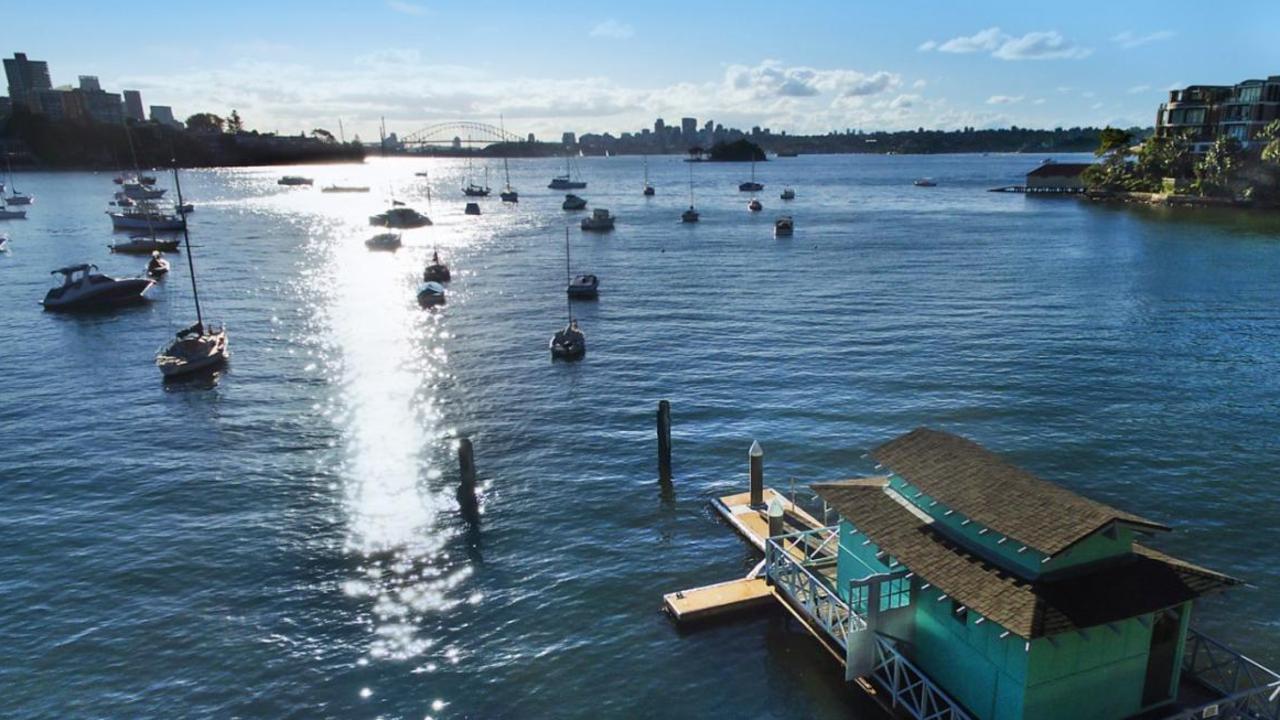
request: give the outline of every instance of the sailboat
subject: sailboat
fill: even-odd
[[[566,154],[566,171],[564,175],[553,177],[548,186],[549,189],[558,190],[585,189],[588,184],[580,179],[573,181],[571,173],[571,162],[570,157]]]
[[[9,195],[4,198],[4,202],[9,205],[30,205],[34,199],[31,195],[18,192],[14,182],[10,157],[11,153],[6,153],[6,162],[9,178]]]
[[[585,334],[582,332],[572,314],[572,295],[567,295],[566,299],[568,315],[568,323],[565,328],[555,333],[549,343],[550,352],[553,359],[575,360],[584,357],[586,349]],[[569,230],[566,226],[566,279],[571,284],[569,261]]]
[[[468,149],[467,168],[467,176],[468,182],[467,186],[463,188],[464,195],[468,197],[487,197],[491,191],[488,185],[488,166],[485,167],[485,182],[483,186],[475,184],[471,179],[473,168],[472,156],[471,155],[472,149],[469,145]]]
[[[504,189],[500,193],[500,199],[504,202],[518,202],[518,192],[510,185],[509,164],[506,149],[504,146],[503,155],[503,163],[505,183]],[[504,122],[500,117],[500,129],[504,145],[506,144],[505,127]]]
[[[698,212],[695,208],[694,203],[693,178],[693,170],[691,164],[689,170],[690,177],[689,180],[689,187],[690,205],[688,209],[682,213],[681,218],[683,223],[697,223],[700,217]]]
[[[738,187],[739,191],[746,192],[757,192],[763,190],[764,186],[756,181],[755,176],[755,162],[754,158],[751,162],[751,181],[742,183]]]
[[[647,157],[646,155],[644,158],[644,174],[643,195],[647,197],[655,195],[655,190],[649,181]]]
[[[180,210],[183,222],[183,235],[197,320],[195,324],[179,331],[171,342],[156,354],[156,364],[165,379],[182,377],[222,366],[230,356],[227,333],[224,325],[205,326],[198,293],[198,287],[192,251],[184,213]],[[183,205],[181,187],[176,162],[173,172],[179,208]]]

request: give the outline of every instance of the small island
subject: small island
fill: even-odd
[[[688,161],[724,162],[744,162],[767,161],[766,154],[760,146],[746,139],[741,139],[731,142],[718,142],[708,152],[699,147],[690,148]]]

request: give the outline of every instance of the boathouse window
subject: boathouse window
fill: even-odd
[[[950,614],[952,619],[963,625],[967,625],[967,615],[968,611],[966,607],[962,606],[958,601],[952,600],[950,604]]]
[[[911,582],[909,578],[897,578],[883,582],[881,586],[880,607],[881,611],[891,610],[909,605]]]

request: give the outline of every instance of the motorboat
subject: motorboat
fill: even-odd
[[[476,203],[470,202],[465,204],[464,213],[467,215],[480,215],[481,211],[480,206]]]
[[[175,205],[175,213],[182,214],[191,214],[194,210],[194,204],[190,203],[184,203],[180,205]]]
[[[775,237],[789,237],[793,235],[794,229],[794,224],[792,216],[783,216],[776,219],[774,225],[774,233]]]
[[[566,327],[554,334],[549,343],[550,351],[553,359],[575,360],[581,358],[585,355],[586,347],[585,335],[580,329],[576,320],[571,319]]]
[[[776,157],[783,158],[793,158],[798,156],[798,152],[794,151],[779,151],[776,153]]]
[[[156,184],[157,180],[156,176],[144,175],[139,175],[137,179],[139,183],[150,186]]]
[[[935,181],[930,178],[921,178],[913,181],[913,185],[919,187],[933,187],[937,185]]]
[[[377,234],[365,241],[365,246],[372,250],[394,251],[400,248],[402,244],[402,236],[398,233],[389,233]]]
[[[583,198],[573,194],[567,194],[562,204],[562,209],[568,211],[581,210],[586,208],[587,201]]]
[[[211,326],[205,324],[198,289],[198,284],[189,235],[185,223],[185,216],[180,216],[183,221],[183,236],[190,277],[196,320],[194,324],[177,332],[173,340],[157,352],[155,363],[166,381],[211,371],[224,365],[230,357],[228,336],[225,325]],[[184,205],[178,172],[176,166],[172,171],[179,206]]]
[[[150,278],[130,278],[118,279],[98,273],[96,264],[79,264],[65,267],[52,271],[52,275],[62,275],[62,284],[49,290],[42,303],[47,311],[89,311],[106,309],[144,301],[146,292],[155,284]]]
[[[313,179],[300,176],[287,175],[280,178],[277,184],[284,186],[309,186],[313,185]]]
[[[165,380],[215,369],[224,365],[230,357],[227,332],[224,326],[207,327],[199,320],[196,324],[177,333],[175,339],[157,353],[155,362]]]
[[[598,297],[598,291],[599,281],[596,275],[592,274],[581,274],[573,277],[567,286],[567,294],[570,299],[594,299]]]
[[[432,281],[426,281],[419,285],[417,291],[417,299],[420,306],[425,307],[440,305],[446,303],[446,292],[444,286],[438,282]]]
[[[170,269],[170,265],[167,260],[163,257],[159,251],[153,252],[150,260],[146,268],[146,275],[155,279],[159,279],[166,275]]]
[[[518,202],[519,196],[517,191],[508,186],[504,190],[500,192],[500,198],[502,202],[507,202],[514,203]]]
[[[184,229],[186,225],[185,217],[181,213],[171,214],[160,211],[153,205],[144,203],[125,208],[120,211],[108,211],[114,229],[119,230],[176,231]]]
[[[791,188],[785,188],[781,194],[779,199],[786,200],[794,200],[796,196],[795,191]]]
[[[423,279],[424,282],[435,282],[440,283],[451,281],[451,273],[448,265],[442,262],[439,257],[438,252],[433,251],[431,263],[424,268]]]
[[[681,218],[682,223],[695,223],[699,222],[700,216],[698,211],[691,205],[687,210],[682,213]]]
[[[159,189],[139,183],[135,181],[126,181],[122,186],[121,193],[130,200],[153,200],[160,199],[167,191],[161,188]]]
[[[402,229],[410,229],[432,225],[430,218],[411,208],[401,205],[397,205],[382,213],[369,217],[370,225]]]
[[[12,210],[0,203],[0,220],[17,219],[26,219],[26,210]]]
[[[748,204],[748,209],[753,212],[757,212],[763,209],[762,203],[757,199],[753,198]]]
[[[615,226],[615,219],[606,208],[595,208],[590,216],[582,219],[580,225],[581,229],[585,231],[606,231],[613,230]]]
[[[751,164],[751,180],[746,182],[740,183],[738,187],[739,191],[746,192],[756,192],[764,190],[764,185],[756,182],[755,173],[755,161],[753,160]]]
[[[108,246],[112,252],[135,254],[148,254],[158,252],[177,252],[180,242],[177,238],[163,239],[152,236],[132,236],[127,240],[114,243]]]
[[[427,171],[418,171],[413,174],[418,177],[429,177],[430,173]]]
[[[367,186],[348,186],[330,185],[322,188],[320,192],[329,193],[368,193],[371,189]]]
[[[576,181],[573,176],[570,158],[566,155],[566,172],[562,175],[554,176],[548,186],[549,189],[558,190],[585,189],[588,184],[579,177]]]

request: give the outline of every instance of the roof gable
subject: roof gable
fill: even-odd
[[[872,450],[870,455],[883,466],[935,499],[976,522],[1052,558],[1086,537],[1107,527],[1115,521],[1149,531],[1167,531],[1169,527],[1080,496],[1060,486],[1040,479],[975,443],[959,436],[926,428],[918,428]]]

